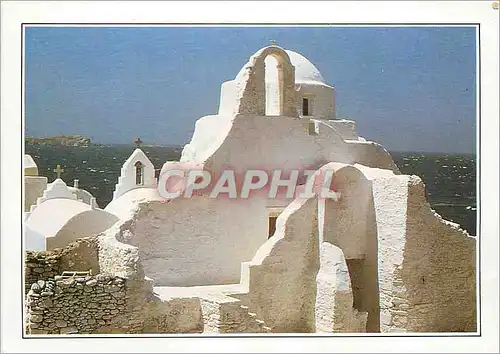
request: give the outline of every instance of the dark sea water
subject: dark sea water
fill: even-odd
[[[474,155],[460,155],[416,153],[403,153],[391,152],[392,156],[403,174],[411,174],[420,176],[426,184],[428,191],[428,198],[433,208],[446,219],[458,223],[472,235],[476,235],[476,159]],[[73,185],[73,179],[79,179],[79,188],[87,190],[95,196],[100,207],[104,207],[111,201],[114,188],[120,173],[121,166],[134,150],[135,146],[92,146],[87,148],[75,147],[55,147],[31,145],[27,144],[25,152],[33,157],[38,166],[40,175],[48,177],[51,183],[55,178],[54,169],[58,163],[64,170],[62,177],[68,185]],[[158,173],[166,160],[179,160],[182,147],[141,147],[154,165]]]

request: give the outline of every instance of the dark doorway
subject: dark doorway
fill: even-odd
[[[268,226],[268,239],[273,236],[276,230],[276,223],[278,216],[271,216],[269,217]]]
[[[302,105],[303,116],[309,116],[309,99],[307,98],[303,98]]]

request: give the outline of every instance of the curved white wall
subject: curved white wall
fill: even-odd
[[[129,243],[138,248],[145,275],[154,280],[155,286],[192,286],[239,283],[241,262],[251,260],[257,250],[267,239],[267,213],[264,199],[252,198],[251,202],[243,200],[210,199],[205,197],[195,197],[188,199],[176,199],[169,203],[153,202],[139,205],[139,209],[134,219],[134,225]]]
[[[208,159],[207,163],[213,171],[218,171],[225,166],[231,166],[237,171],[245,171],[250,168],[263,168],[304,169],[310,167],[319,167],[328,161],[353,162],[345,143],[339,134],[329,126],[325,124],[319,124],[318,134],[310,135],[309,130],[309,120],[281,116],[277,117],[237,115],[232,122],[232,126],[227,135],[218,148]]]
[[[57,233],[54,237],[46,237],[46,249],[51,250],[55,248],[61,248],[66,246],[70,243],[84,237],[93,236],[106,230],[119,220],[116,216],[103,210],[97,209],[90,209],[92,210],[85,211],[74,216],[64,224],[64,225]]]
[[[187,162],[201,163],[213,153],[220,145],[232,127],[232,121],[230,116],[216,115],[202,117],[195,122],[195,129],[190,142],[184,146],[180,161]]]

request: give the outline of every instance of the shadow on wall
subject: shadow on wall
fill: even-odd
[[[243,264],[242,283],[247,285],[249,290],[247,296],[237,296],[275,332],[288,333],[305,333],[314,332],[314,321],[316,290],[316,278],[319,268],[319,256],[317,220],[317,198],[306,199],[296,199],[282,212],[277,221],[276,231],[272,237],[259,248],[251,262]]]
[[[420,178],[414,176],[409,179],[406,221],[406,240],[402,269],[399,276],[406,289],[400,296],[393,299],[393,322],[395,326],[404,328],[411,332],[472,332],[476,331],[476,265],[475,238],[470,236],[463,230],[445,221],[431,209],[426,199],[425,186]]]
[[[326,200],[324,211],[324,240],[340,248],[344,254],[350,277],[354,300],[353,306],[358,312],[368,312],[366,332],[380,332],[380,314],[378,276],[378,253],[377,228],[371,183],[357,167],[343,165],[335,173],[332,180],[332,184],[341,194],[341,201]]]

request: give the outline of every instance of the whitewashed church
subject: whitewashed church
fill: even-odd
[[[92,194],[79,188],[77,181],[70,187],[59,177],[53,183],[38,175],[36,164],[30,156],[25,155],[25,204],[24,243],[26,250],[27,313],[26,326],[28,334],[115,333],[177,333],[384,332],[433,332],[476,331],[476,241],[457,225],[442,219],[429,205],[424,184],[419,177],[401,174],[389,153],[381,145],[358,136],[355,121],[336,118],[335,90],[308,59],[298,53],[272,45],[259,50],[249,58],[235,78],[222,84],[219,113],[198,118],[190,143],[184,147],[180,161],[166,161],[160,174],[175,166],[181,169],[198,168],[220,175],[229,168],[237,173],[252,169],[333,171],[332,182],[338,197],[272,198],[257,193],[245,199],[211,198],[205,193],[194,194],[191,198],[166,199],[161,196],[153,164],[139,147],[124,163],[110,203],[101,209]],[[62,310],[69,307],[81,309],[82,319]]]

